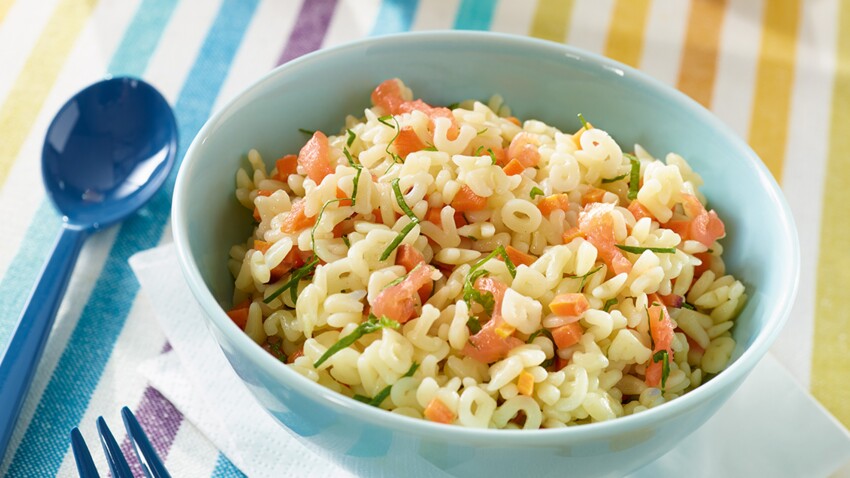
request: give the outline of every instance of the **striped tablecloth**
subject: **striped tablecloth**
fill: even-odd
[[[845,216],[850,198],[850,3],[839,0],[555,0],[522,1],[454,0],[120,0],[0,0],[0,349],[4,348],[34,281],[58,233],[61,220],[46,197],[39,171],[41,145],[50,119],[69,95],[108,74],[141,76],[159,88],[174,107],[180,131],[180,158],[209,114],[272,67],[311,51],[364,37],[410,30],[443,29],[488,29],[564,42],[623,61],[681,90],[709,108],[753,146],[782,185],[798,224],[803,259],[800,293],[787,328],[773,352],[845,426],[850,426],[850,313],[841,304],[850,283],[850,223]],[[121,405],[132,406],[176,476],[241,476],[240,472],[139,375],[138,364],[163,352],[167,345],[144,300],[137,300],[139,286],[126,261],[132,254],[171,240],[168,220],[173,178],[146,208],[121,225],[94,235],[83,250],[10,447],[0,468],[0,476],[74,476],[67,431],[79,423],[90,437],[99,414],[118,425]]]

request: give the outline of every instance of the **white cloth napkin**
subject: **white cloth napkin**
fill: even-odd
[[[173,350],[140,366],[140,372],[246,475],[252,477],[346,477],[350,474],[304,447],[263,410],[240,381],[214,340],[180,270],[173,244],[134,255],[129,261]],[[768,355],[724,407],[706,424],[661,458],[634,473],[634,477],[680,476],[684,473],[694,477],[734,476],[809,477],[828,476],[850,460],[850,434],[827,413],[789,374],[772,356]]]

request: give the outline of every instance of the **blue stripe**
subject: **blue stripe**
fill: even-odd
[[[53,244],[56,240],[61,224],[60,216],[48,199],[44,199],[33,217],[38,219],[31,222],[24,236],[24,240],[0,282],[0,350],[4,350],[27,298]],[[176,5],[176,0],[144,0],[140,5],[113,55],[107,71],[113,76],[124,75],[140,77],[147,67],[152,53],[161,39],[163,31]]]
[[[418,0],[383,0],[381,5],[370,35],[375,36],[393,33],[410,30],[418,4]]]
[[[211,475],[211,478],[244,478],[245,476],[228,458],[220,452],[214,469]]]
[[[463,0],[459,7],[455,21],[454,28],[461,30],[489,30],[498,0]]]
[[[139,288],[127,261],[135,253],[156,246],[159,242],[170,213],[170,199],[177,168],[164,186],[143,209],[124,222],[75,329],[46,388],[9,469],[9,476],[54,476],[68,448],[67,432],[81,420],[126,320]],[[178,157],[182,159],[187,147],[208,116],[244,33],[256,9],[258,0],[225,0],[222,5],[191,70],[175,106],[180,138]]]

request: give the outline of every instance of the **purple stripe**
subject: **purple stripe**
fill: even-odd
[[[295,24],[291,32],[286,45],[277,63],[282,64],[288,61],[320,48],[328,29],[333,12],[336,6],[337,0],[304,0]]]
[[[155,389],[149,386],[145,389],[140,403],[134,413],[160,458],[164,461],[173,443],[184,417],[166,398]],[[121,444],[121,451],[126,457],[135,457],[135,451],[126,434]],[[135,476],[145,476],[136,458],[132,458],[128,460]]]

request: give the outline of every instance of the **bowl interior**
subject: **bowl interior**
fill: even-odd
[[[608,131],[627,151],[637,142],[661,159],[669,152],[679,152],[705,180],[702,191],[727,225],[728,236],[723,242],[727,269],[745,283],[750,298],[733,331],[737,344],[735,359],[757,341],[762,354],[779,329],[794,296],[798,258],[796,238],[790,214],[775,182],[750,148],[696,103],[635,71],[602,58],[553,43],[504,36],[457,33],[399,35],[390,41],[367,41],[322,52],[288,64],[271,73],[218,113],[201,131],[187,157],[175,205],[184,220],[175,234],[197,265],[202,279],[218,303],[229,307],[233,280],[225,266],[230,246],[244,241],[251,231],[251,215],[234,200],[235,170],[246,163],[246,151],[256,147],[270,167],[280,155],[297,153],[307,138],[298,128],[337,134],[346,114],[361,116],[374,86],[387,78],[399,77],[428,103],[443,105],[470,98],[485,100],[498,92],[520,119],[538,119],[570,132],[579,128],[578,112],[595,125]]]

